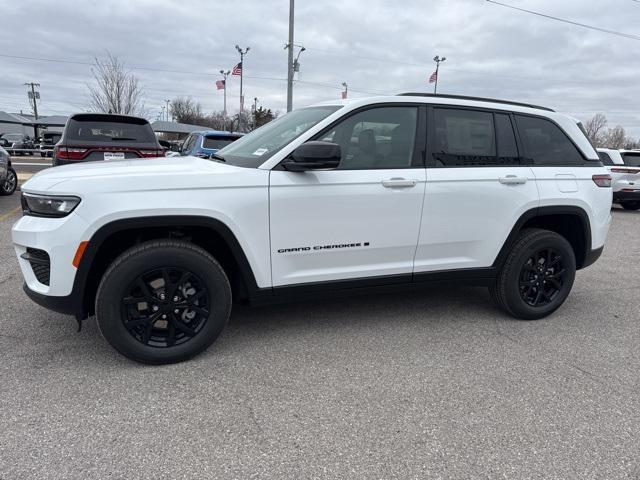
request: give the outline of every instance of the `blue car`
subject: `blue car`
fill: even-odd
[[[189,155],[196,156],[204,158],[208,158],[220,149],[233,142],[245,134],[236,132],[232,132],[209,130],[207,131],[200,131],[192,132],[185,140],[179,153],[184,156]]]

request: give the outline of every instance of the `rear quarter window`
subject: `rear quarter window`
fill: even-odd
[[[516,115],[517,127],[525,150],[525,154],[535,166],[563,166],[582,165],[585,161],[581,153],[568,137],[565,132],[552,122],[546,119],[521,115]]]
[[[640,151],[638,152],[630,152],[622,153],[621,155],[625,164],[625,165],[629,166],[640,167]]]

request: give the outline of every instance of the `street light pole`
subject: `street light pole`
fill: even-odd
[[[287,112],[292,111],[293,93],[293,83],[294,67],[293,63],[294,33],[294,0],[290,0],[289,21],[289,32],[287,48],[288,48],[288,58],[287,89]]]
[[[226,119],[227,114],[226,91],[227,82],[227,78],[230,73],[229,69],[225,72],[222,68],[219,72],[223,77],[223,87],[224,85],[223,92],[224,98],[223,115]]]
[[[170,100],[169,99],[165,99],[166,107],[165,114],[166,112],[166,120],[169,121]]]
[[[437,54],[433,59],[436,63],[435,81],[434,86],[434,94],[438,93],[437,92],[439,68],[440,63],[445,61],[447,57],[444,57],[440,58]]]
[[[244,67],[243,58],[246,53],[250,50],[250,47],[245,47],[244,51],[237,45],[235,45],[236,50],[240,53],[240,64],[241,68],[240,73],[240,109],[238,123],[240,131],[241,129],[242,122],[243,104],[243,77]]]

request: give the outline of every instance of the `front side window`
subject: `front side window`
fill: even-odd
[[[436,166],[479,166],[496,164],[496,151],[493,113],[481,111],[446,109],[435,109],[435,135],[433,151],[433,155]]]
[[[525,149],[526,154],[534,165],[542,166],[547,165],[556,165],[563,166],[580,165],[584,163],[584,158],[576,147],[559,127],[549,120],[541,118],[520,115],[516,115],[518,130]]]
[[[328,106],[309,107],[295,110],[270,122],[237,140],[219,151],[217,155],[230,164],[243,167],[256,168],[266,161],[288,144],[336,111],[343,107],[334,105]]]
[[[408,168],[412,166],[416,133],[418,108],[413,106],[400,107],[378,107],[368,109],[350,116],[340,122],[329,131],[319,135],[316,139],[340,144],[342,156],[338,169],[347,170]]]

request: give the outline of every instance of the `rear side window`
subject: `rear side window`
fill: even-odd
[[[120,141],[125,142],[152,143],[156,143],[156,138],[154,132],[149,124],[142,124],[96,121],[84,121],[71,118],[68,122],[65,128],[65,135],[67,140],[97,142],[103,142],[107,143]]]
[[[495,132],[492,113],[480,111],[448,109],[435,109],[435,136],[433,150],[433,154],[436,166],[478,166],[495,164],[496,158]]]
[[[203,141],[203,148],[210,149],[220,149],[231,143],[237,139],[237,137],[225,136],[206,136]]]
[[[597,152],[600,159],[604,166],[605,165],[610,166],[610,165],[614,165],[614,163],[608,153],[602,152]]]
[[[518,129],[527,157],[531,160],[534,165],[556,165],[561,166],[582,165],[585,160],[577,148],[560,128],[552,122],[541,118],[518,115],[516,115]]]
[[[621,154],[625,165],[629,166],[640,167],[640,152],[627,152]]]

